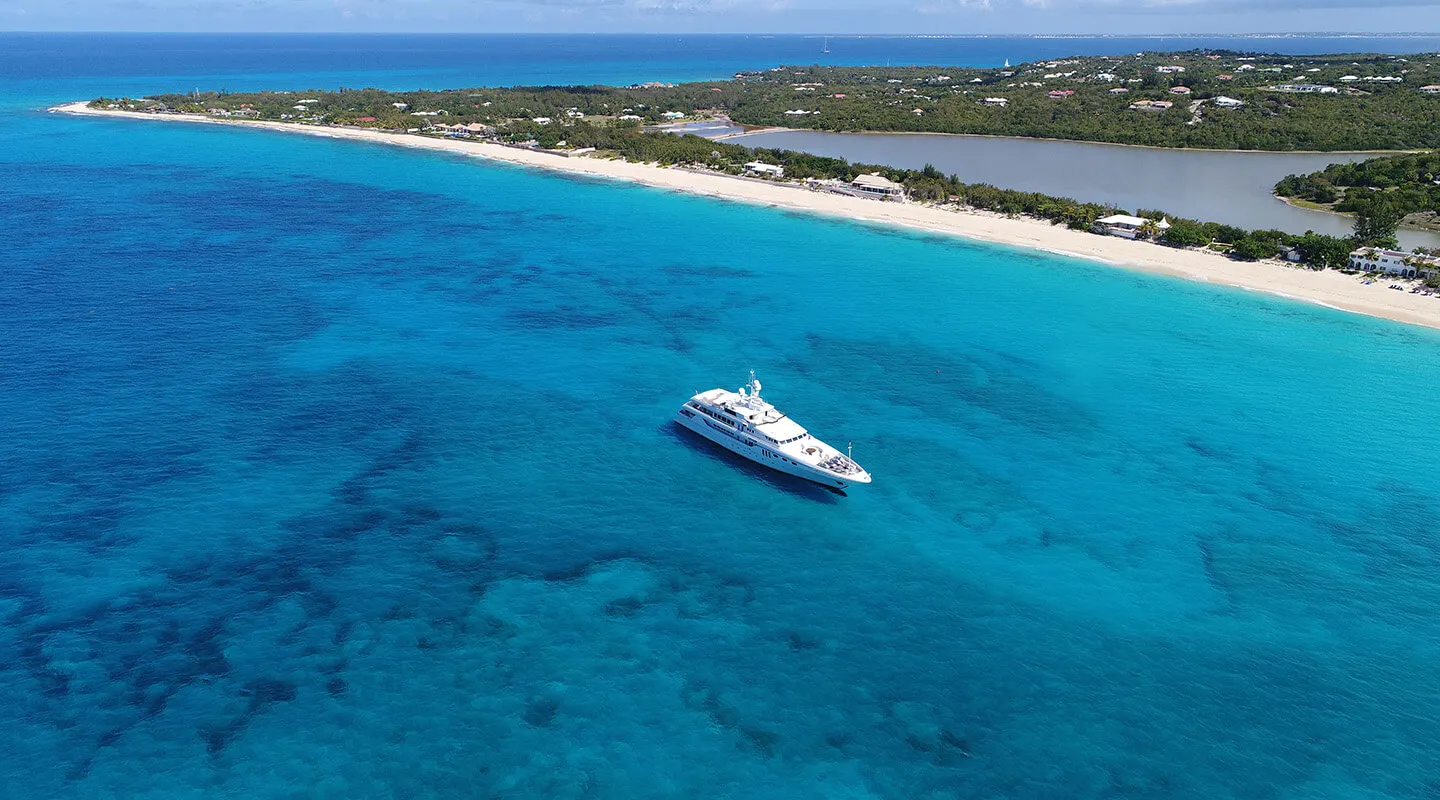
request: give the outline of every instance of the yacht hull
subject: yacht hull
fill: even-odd
[[[823,471],[795,462],[774,450],[732,432],[698,414],[687,415],[683,408],[674,418],[675,422],[710,441],[762,466],[809,481],[834,490],[843,490],[853,483]]]

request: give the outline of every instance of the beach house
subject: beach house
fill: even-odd
[[[754,161],[743,164],[746,172],[754,174],[770,176],[776,178],[781,178],[785,175],[783,166]]]
[[[1382,272],[1403,277],[1423,279],[1440,276],[1440,257],[1414,254],[1401,251],[1376,248],[1360,248],[1351,253],[1349,261],[1350,268],[1366,272]]]
[[[858,176],[853,180],[848,188],[855,194],[882,200],[905,200],[905,191],[903,185],[892,181],[878,174],[868,174]]]
[[[1157,232],[1162,232],[1172,227],[1165,219],[1157,220],[1122,214],[1117,214],[1097,220],[1095,232],[1130,239],[1138,239],[1141,232],[1152,228]]]

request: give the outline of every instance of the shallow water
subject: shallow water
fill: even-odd
[[[1430,797],[1440,779],[1436,684],[1440,433],[1429,421],[1440,411],[1440,334],[1296,304],[1058,258],[378,146],[297,136],[14,113],[0,129],[0,276],[0,538],[0,723],[12,736],[0,755],[0,793],[20,797],[270,796],[739,797]],[[738,384],[754,367],[774,403],[832,443],[849,441],[877,482],[842,498],[764,473],[676,430],[667,419],[693,389]]]

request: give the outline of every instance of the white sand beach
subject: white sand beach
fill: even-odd
[[[240,126],[465,154],[519,165],[633,182],[661,188],[871,223],[882,223],[989,242],[1039,249],[1138,270],[1257,291],[1361,314],[1440,329],[1440,298],[1387,289],[1387,279],[1366,285],[1356,278],[1333,271],[1319,272],[1272,263],[1240,263],[1209,251],[1178,249],[1073,230],[1028,218],[1009,218],[983,213],[960,212],[917,204],[888,203],[806,189],[802,187],[600,158],[572,157],[470,140],[446,139],[362,129],[174,115],[157,115],[90,108],[83,101],[50,109],[56,112],[145,120]]]

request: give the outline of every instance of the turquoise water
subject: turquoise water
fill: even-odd
[[[1439,622],[1440,334],[1307,306],[1056,258],[397,149],[259,132],[14,113],[0,124],[0,303],[0,616],[0,795],[8,797],[934,797],[1433,798],[1440,785]],[[738,385],[754,367],[774,402],[831,443],[850,441],[876,483],[841,498],[762,472],[674,429],[668,417],[695,388]]]

